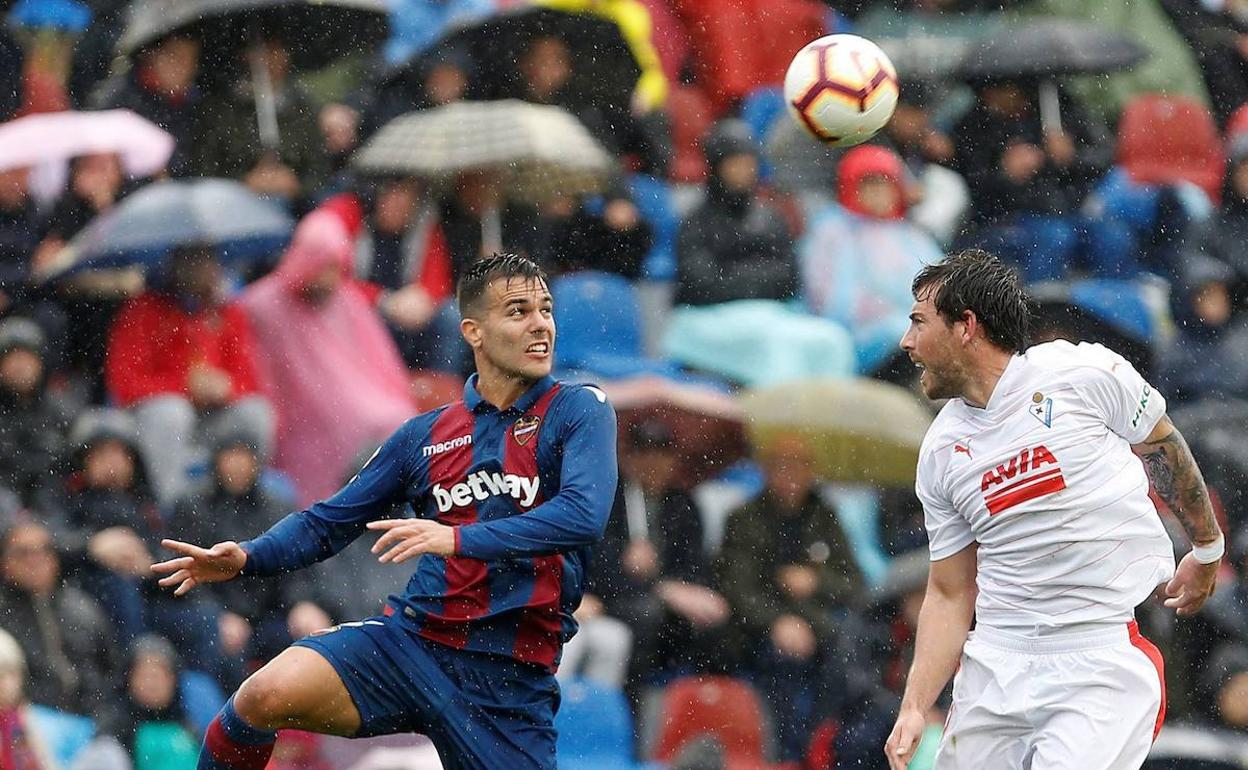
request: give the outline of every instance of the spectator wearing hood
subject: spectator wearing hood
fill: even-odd
[[[251,335],[244,310],[225,299],[222,269],[214,251],[201,247],[184,247],[173,251],[161,280],[152,288],[124,305],[110,331],[104,376],[110,397],[118,405],[132,410],[139,425],[141,445],[150,470],[153,490],[160,505],[171,505],[184,491],[199,435],[208,434],[225,420],[245,423],[264,441],[270,441],[274,425],[270,405],[259,393]]]
[[[53,533],[45,525],[28,521],[9,526],[0,537],[0,624],[16,638],[25,659],[27,694],[32,702],[94,718],[101,733],[108,733],[118,727],[118,687],[122,663],[116,654],[117,645],[103,611],[92,598],[62,580],[60,560],[54,546]]]
[[[103,409],[85,412],[75,422],[69,439],[74,458],[59,518],[57,543],[85,589],[97,598],[114,624],[119,641],[125,646],[146,631],[155,630],[175,640],[207,672],[229,683],[239,672],[220,654],[215,607],[208,597],[176,599],[159,588],[149,569],[167,528],[148,487],[145,468],[139,448],[137,423],[127,412]]]
[[[860,373],[872,373],[895,352],[897,340],[904,334],[912,302],[910,279],[926,264],[939,260],[941,248],[928,233],[905,218],[907,207],[901,158],[885,147],[866,145],[848,151],[838,167],[838,202],[815,214],[798,247],[803,296],[808,310],[849,328],[853,336]]]
[[[415,412],[408,372],[370,297],[352,278],[354,262],[352,234],[341,218],[329,211],[314,211],[298,225],[291,245],[274,272],[247,288],[240,301],[255,334],[259,380],[279,416],[274,465],[294,480],[300,506],[328,497],[338,488],[346,469],[362,447],[381,440]]]
[[[690,214],[681,227],[676,245],[677,267],[675,302],[679,305],[707,305],[742,299],[791,299],[798,291],[798,282],[793,238],[780,211],[762,199],[759,192],[759,151],[747,124],[737,120],[725,120],[716,125],[704,143],[704,150],[710,169],[704,202]]]
[[[291,504],[264,480],[265,458],[259,441],[242,428],[221,432],[212,451],[209,476],[202,485],[176,505],[169,527],[185,541],[210,544],[225,541],[241,541],[269,528],[290,511]],[[312,579],[297,572],[276,578],[254,578],[205,586],[222,611],[218,618],[223,651],[228,655],[243,655],[250,660],[268,660],[294,640],[332,624]]]
[[[1197,253],[1184,262],[1181,277],[1172,290],[1176,335],[1158,357],[1156,382],[1159,388],[1163,388],[1170,403],[1177,404],[1205,399],[1248,398],[1248,364],[1240,353],[1248,344],[1248,325],[1237,314],[1235,291],[1237,279],[1233,269],[1215,259]]]
[[[127,108],[155,123],[174,137],[176,145],[167,167],[173,177],[189,176],[194,172],[191,157],[196,141],[196,120],[201,111],[202,95],[195,82],[200,68],[200,42],[191,35],[173,34],[154,41],[138,52],[135,66],[125,75],[106,81],[92,98],[93,106],[99,108]]]
[[[168,640],[153,634],[145,634],[134,641],[125,673],[124,721],[119,731],[122,744],[134,759],[134,770],[195,770],[198,761],[199,741],[195,738],[179,694],[180,663],[176,649]]]
[[[46,338],[39,326],[28,319],[12,316],[0,322],[0,486],[9,488],[18,495],[24,507],[40,509],[46,507],[49,489],[56,486],[56,479],[69,425],[69,410],[61,400],[48,392],[45,359]]]

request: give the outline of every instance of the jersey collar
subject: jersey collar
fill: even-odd
[[[989,413],[993,412],[999,408],[1002,402],[1013,388],[1014,382],[1018,377],[1024,367],[1022,355],[1014,354],[1009,360],[1005,369],[995,385],[984,412]]]
[[[548,374],[534,383],[515,403],[503,412],[510,412],[523,413],[533,406],[539,399],[555,385],[555,379]],[[468,379],[464,387],[463,402],[473,413],[482,413],[490,411],[498,411],[496,406],[484,399],[477,390],[476,385],[479,376],[475,372]]]

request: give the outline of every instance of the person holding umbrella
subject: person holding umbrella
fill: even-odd
[[[603,392],[594,386],[560,384],[550,377],[555,341],[552,301],[542,270],[528,259],[503,253],[482,259],[465,272],[457,286],[465,338],[473,349],[478,372],[465,386],[463,399],[406,422],[347,485],[331,498],[287,517],[261,536],[245,543],[223,542],[208,548],[167,540],[176,557],[152,567],[177,595],[243,574],[280,574],[329,557],[368,530],[383,533],[372,549],[385,564],[419,559],[406,593],[390,597],[384,615],[333,627],[297,642],[245,682],[207,729],[200,769],[261,770],[267,763],[278,728],[297,728],[356,737],[411,731],[428,733],[447,768],[556,768],[554,714],[559,701],[554,675],[563,642],[576,631],[572,614],[584,589],[590,549],[603,535],[616,487],[615,415]],[[374,520],[400,500],[418,514],[416,518]]]

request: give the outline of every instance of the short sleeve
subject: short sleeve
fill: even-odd
[[[930,460],[930,455],[920,459],[916,482],[916,493],[923,507],[926,531],[928,535],[931,561],[938,561],[949,557],[961,551],[975,540],[969,521],[955,510],[944,491],[937,485],[938,478]]]
[[[1147,438],[1165,413],[1166,405],[1164,397],[1150,385],[1128,361],[1118,354],[1098,344],[1080,343],[1077,347],[1085,356],[1089,365],[1081,367],[1076,386],[1088,403],[1104,420],[1108,428],[1132,444],[1137,444]]]

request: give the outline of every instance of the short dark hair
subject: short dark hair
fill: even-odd
[[[456,291],[457,302],[461,316],[469,317],[484,294],[489,284],[498,279],[519,278],[547,283],[547,275],[539,265],[526,257],[511,253],[496,253],[479,259],[470,265],[459,278]]]
[[[1031,313],[1030,302],[1022,287],[1018,272],[993,255],[980,249],[966,249],[924,267],[912,282],[912,294],[916,300],[930,292],[937,311],[949,324],[960,319],[967,310],[972,311],[984,327],[987,338],[995,345],[1010,352],[1023,352],[1029,339]]]

